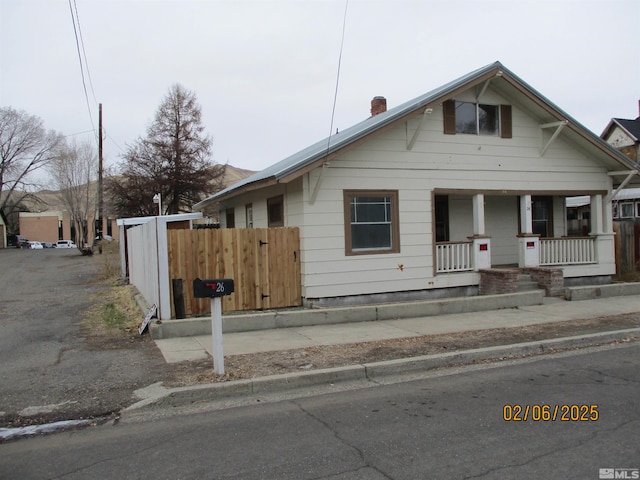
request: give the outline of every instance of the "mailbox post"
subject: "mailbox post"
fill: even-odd
[[[234,292],[234,283],[233,279],[203,279],[196,278],[193,282],[194,296],[197,298],[210,298],[211,302],[212,335],[213,359],[213,366],[216,374],[220,375],[224,375],[224,358],[222,340],[222,316],[221,297],[230,294]]]

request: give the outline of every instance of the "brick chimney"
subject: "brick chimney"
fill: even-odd
[[[372,99],[371,104],[371,115],[372,117],[387,111],[386,98],[381,96],[377,96]]]

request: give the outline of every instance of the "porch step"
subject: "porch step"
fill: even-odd
[[[528,274],[520,273],[518,276],[518,291],[520,292],[531,291],[540,289],[538,283],[532,280],[531,276]]]

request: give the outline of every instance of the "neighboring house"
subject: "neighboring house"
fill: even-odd
[[[612,203],[613,215],[614,220],[619,220],[640,218],[640,188],[630,188],[628,189],[623,189],[617,194]]]
[[[8,221],[3,210],[0,207],[0,248],[7,248],[7,236],[8,232],[7,229]]]
[[[577,278],[600,283],[610,280],[615,271],[611,199],[617,187],[637,181],[637,165],[576,121],[497,61],[388,111],[384,97],[372,99],[371,117],[307,148],[223,190],[194,206],[198,210],[219,201],[222,226],[249,227],[299,226],[302,294],[306,304],[333,305],[477,293],[482,270],[499,266],[560,267],[566,284]],[[565,198],[583,195],[590,197],[592,227],[588,237],[568,237]]]
[[[635,162],[640,161],[640,116],[634,120],[614,118],[611,120],[601,135],[605,141],[622,152]]]
[[[602,139],[628,157],[637,164],[639,158],[640,142],[640,117],[633,120],[613,118],[609,123],[601,135]],[[623,219],[631,219],[640,217],[640,189],[629,188],[620,190],[612,201],[612,212],[614,220]],[[567,198],[567,211],[570,228],[575,228],[583,230],[588,226],[590,201],[589,197]]]

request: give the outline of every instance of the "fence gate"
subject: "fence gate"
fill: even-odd
[[[257,310],[297,306],[301,305],[301,283],[299,249],[299,228],[283,228],[219,229],[167,230],[169,270],[169,282],[175,279],[182,279],[185,312],[187,316],[209,313],[210,303],[207,299],[195,299],[192,289],[194,278],[232,278],[235,282],[235,290],[233,294],[222,298],[223,311]],[[172,318],[175,318],[173,291],[171,291]]]

